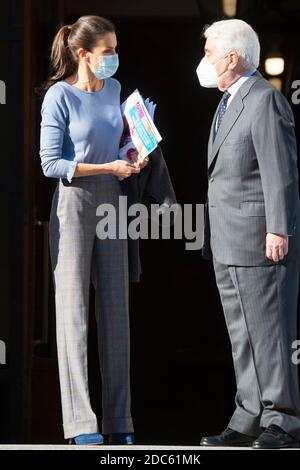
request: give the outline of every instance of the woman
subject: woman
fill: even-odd
[[[128,263],[127,240],[117,239],[98,239],[96,235],[96,210],[100,203],[109,203],[118,206],[119,197],[122,193],[120,180],[140,171],[145,164],[139,158],[132,164],[117,159],[123,124],[120,108],[120,83],[112,78],[118,67],[117,43],[114,25],[106,19],[96,16],[85,16],[78,19],[74,24],[61,27],[54,38],[51,55],[51,63],[55,73],[48,81],[42,107],[40,154],[43,171],[46,176],[59,179],[53,196],[50,219],[50,249],[55,292],[58,359],[63,416],[64,437],[78,444],[103,444],[103,435],[99,433],[96,416],[91,409],[88,386],[87,359],[87,344],[89,289],[90,277],[95,285],[99,348],[102,382],[102,433],[109,435],[109,442],[113,444],[133,444],[133,426],[130,408],[128,288]]]

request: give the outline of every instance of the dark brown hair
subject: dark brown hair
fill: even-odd
[[[109,33],[115,33],[115,25],[110,21],[102,17],[93,15],[81,16],[73,25],[64,25],[59,29],[54,38],[51,49],[50,61],[51,65],[51,74],[47,81],[43,83],[41,87],[35,90],[39,95],[43,95],[53,84],[70,76],[75,73],[78,67],[78,57],[76,53],[76,49],[83,48],[88,51],[92,51],[93,47],[95,47],[99,38]]]

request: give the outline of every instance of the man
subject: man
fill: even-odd
[[[292,361],[292,344],[296,334],[297,302],[299,278],[299,231],[300,227],[297,160],[293,115],[287,100],[258,71],[260,48],[258,37],[250,25],[240,20],[235,19],[216,22],[205,30],[205,55],[196,71],[201,85],[207,87],[217,87],[224,93],[214,118],[208,145],[208,173],[209,181],[203,257],[213,259],[216,280],[231,342],[237,386],[236,408],[227,428],[221,435],[201,438],[201,446],[251,446],[258,448],[298,447],[300,436],[300,406],[297,368]]]

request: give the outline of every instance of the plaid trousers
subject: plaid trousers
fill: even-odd
[[[95,213],[99,204],[110,203],[116,208],[117,222],[118,228],[118,214],[119,196],[123,194],[120,183],[114,175],[97,175],[87,177],[73,178],[71,183],[63,179],[59,180],[53,196],[51,210],[49,229],[50,252],[55,293],[57,345],[64,434],[65,438],[70,438],[78,435],[99,432],[96,415],[91,408],[88,383],[87,344],[89,304],[89,288],[91,279],[96,291],[95,305],[98,334],[98,345],[102,383],[102,434],[129,432],[133,432],[133,426],[130,408],[130,371],[129,364],[130,356],[128,290],[128,241],[123,239],[99,239],[96,234],[96,226],[99,219]]]

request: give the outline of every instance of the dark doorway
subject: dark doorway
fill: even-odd
[[[198,444],[201,435],[220,432],[226,425],[234,405],[234,378],[229,344],[211,264],[202,260],[200,251],[187,251],[183,240],[154,240],[141,242],[143,276],[140,285],[131,285],[131,338],[132,408],[138,444]],[[60,23],[72,23],[82,14],[106,14],[107,2],[89,1],[83,2],[52,0],[26,2],[25,99],[25,131],[27,138],[25,149],[25,182],[27,213],[25,245],[25,321],[24,340],[26,384],[24,418],[27,441],[32,443],[63,442],[56,352],[53,292],[49,261],[47,233],[51,199],[55,183],[43,177],[38,156],[39,144],[40,103],[33,90],[47,77],[51,40]],[[186,16],[167,14],[162,5],[163,14],[157,14],[157,3],[154,14],[126,15],[127,2],[113,2],[110,17],[117,24],[120,60],[120,68],[116,76],[121,82],[123,99],[137,87],[142,94],[158,103],[156,122],[163,137],[162,147],[180,204],[198,204],[206,202],[206,147],[210,124],[219,96],[218,91],[204,92],[199,86],[195,72],[202,53],[201,31],[205,23],[216,19],[211,10],[195,9]],[[90,391],[94,408],[100,420],[101,387],[99,373],[93,305],[91,301],[89,357]]]
[[[230,397],[233,387],[228,340],[225,336],[222,316],[216,312],[219,307],[211,266],[202,260],[199,252],[186,252],[183,241],[143,241],[141,248],[144,275],[140,284],[131,286],[131,313],[132,409],[138,438],[141,443],[197,443],[200,435],[212,425],[202,412],[203,402],[213,401],[211,382],[223,379],[228,385],[218,412],[219,427],[225,423],[234,401]],[[158,103],[156,122],[163,137],[162,147],[169,167],[179,202],[194,204],[204,202],[206,189],[206,158],[205,151],[210,119],[214,111],[213,102],[218,100],[218,92],[212,98],[201,92],[196,79],[195,70],[201,54],[201,18],[121,18],[116,16],[112,18],[117,23],[120,60],[121,65],[117,77],[121,81],[123,99],[135,88]],[[71,2],[62,9],[63,2],[39,2],[32,1],[27,19],[30,23],[30,35],[27,45],[31,60],[30,71],[31,143],[28,155],[27,177],[34,185],[28,184],[33,236],[29,241],[32,254],[30,267],[31,289],[31,308],[27,315],[31,333],[27,338],[29,365],[27,432],[29,442],[62,442],[61,417],[56,355],[53,293],[47,245],[47,232],[52,193],[56,182],[46,179],[42,174],[38,157],[39,141],[40,103],[33,93],[33,88],[46,78],[48,70],[49,50],[53,35],[60,22],[71,23],[79,17],[72,14]],[[93,308],[91,303],[90,341],[89,354],[90,386],[93,405],[100,418],[101,387],[98,366]],[[89,2],[89,12],[96,12],[96,2]],[[208,339],[207,330],[211,328],[215,333]],[[193,116],[194,124],[185,117]],[[81,14],[86,14],[88,9],[82,8]]]

